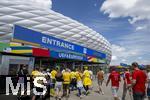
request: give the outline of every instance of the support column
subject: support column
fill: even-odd
[[[42,59],[40,59],[40,69],[42,66]]]
[[[75,69],[75,62],[72,63],[72,68]]]

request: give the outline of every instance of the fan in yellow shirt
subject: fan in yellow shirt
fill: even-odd
[[[78,95],[81,99],[82,97],[82,93],[83,85],[82,78],[82,74],[80,70],[78,69],[77,68],[76,75],[77,83]]]
[[[72,70],[70,74],[71,74],[71,83],[70,84],[72,92],[74,89],[77,89],[76,84],[77,86],[76,74],[74,70]]]
[[[83,75],[83,84],[86,91],[86,94],[90,93],[89,92],[89,88],[92,84],[91,75],[88,69],[88,67],[83,68],[85,69]]]
[[[66,70],[63,74],[63,80],[64,80],[63,84],[70,84],[71,80],[71,76],[70,72]]]
[[[71,75],[69,71],[69,69],[65,69],[65,71],[63,73],[63,80],[64,80],[63,84],[64,96],[65,94],[68,98],[69,94],[69,90],[71,79]]]
[[[57,72],[54,68],[51,72],[51,78],[54,79],[55,79],[55,77],[57,73]]]
[[[82,81],[82,74],[79,70],[77,71],[76,72],[76,76],[77,82]]]
[[[39,73],[39,68],[35,68],[35,70],[33,70],[31,74],[32,76],[32,78],[34,78],[39,75],[40,71]]]
[[[51,81],[52,85],[51,83],[50,94],[52,96],[56,95],[55,94],[54,87],[55,89],[56,77],[55,79],[57,72],[56,70],[58,69],[56,68],[57,69],[53,68],[51,72],[51,77],[52,83]]]

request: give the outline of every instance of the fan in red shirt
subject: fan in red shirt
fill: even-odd
[[[119,99],[118,96],[119,83],[121,80],[120,78],[120,74],[114,69],[116,68],[112,68],[112,71],[109,76],[106,84],[107,87],[111,79],[111,81],[112,94],[114,98],[114,100],[118,100]]]
[[[127,69],[126,67],[124,75],[124,80],[123,89],[122,100],[126,100],[125,99],[127,92],[128,90],[129,92],[130,98],[131,96],[132,88],[130,87],[132,86],[131,83],[131,75],[128,67]]]
[[[127,85],[131,85],[131,75],[129,71],[128,70],[125,74],[125,82]]]
[[[145,87],[147,77],[145,73],[143,72],[145,71],[140,70],[138,67],[138,63],[134,62],[133,64],[132,62],[132,66],[134,69],[134,71],[132,75],[133,83],[132,82],[133,88],[132,86],[133,92],[133,96],[134,100],[144,100],[145,93],[146,89],[146,85]]]

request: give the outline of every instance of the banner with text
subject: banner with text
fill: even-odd
[[[96,57],[104,59],[106,58],[106,54],[101,52],[96,51],[82,46],[80,46],[76,44],[65,41],[61,39],[56,38],[45,34],[43,34],[39,32],[34,31],[30,29],[25,28],[17,25],[15,25],[14,28],[13,41],[15,41],[28,44],[35,45],[41,47],[49,48],[49,49],[58,51],[69,52],[69,53],[72,52],[88,55],[92,56],[96,56]]]

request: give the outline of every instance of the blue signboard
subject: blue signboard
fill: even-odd
[[[13,39],[15,40],[24,42],[29,43],[36,44],[42,47],[43,47],[56,50],[66,52],[73,52],[87,55],[94,56],[96,57],[105,59],[106,58],[106,54],[104,53],[99,52],[88,48],[77,45],[63,40],[47,35],[43,34],[42,33],[31,30],[17,25],[15,25],[14,28],[14,32]]]
[[[122,63],[120,63],[120,66],[127,67],[128,67],[128,64]]]
[[[84,61],[88,61],[86,57],[81,55],[77,55],[72,53],[58,52],[52,51],[50,52],[51,56],[51,57],[63,59],[74,59]]]

